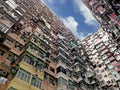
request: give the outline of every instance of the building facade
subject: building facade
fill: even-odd
[[[72,33],[68,28],[66,28],[59,18],[54,15],[47,6],[46,6],[39,0],[1,0],[0,5],[0,90],[119,90],[120,86],[120,66],[119,62],[120,58],[119,45],[116,41],[120,41],[117,36],[117,33],[109,31],[108,33],[108,28],[110,29],[109,24],[107,28],[103,23],[101,28],[94,34],[89,36],[82,41],[78,40]],[[111,15],[115,16],[114,18],[119,17],[119,9],[116,11],[113,9],[109,16],[110,18],[110,22],[113,21],[115,22],[113,26],[115,26],[114,30],[119,30],[119,19],[113,19]],[[101,6],[98,9],[102,14],[106,12]],[[92,0],[89,4],[94,6],[95,3]],[[96,18],[102,23],[101,18]],[[109,8],[114,7],[109,4]],[[104,7],[108,10],[107,6]]]
[[[93,66],[89,60],[89,58],[80,41],[76,39],[70,31],[64,25],[60,20],[60,19],[53,14],[48,7],[43,4],[40,0],[1,0],[0,5],[0,90],[89,90],[99,90],[98,80],[96,79],[94,69],[93,71]]]
[[[103,29],[107,32],[108,32],[113,35],[112,36],[112,37],[117,44],[118,44],[118,49],[120,45],[119,43],[120,41],[120,33],[119,35],[120,27],[120,1],[118,0],[82,0],[83,2],[88,8],[96,19],[96,21],[97,19]]]
[[[90,60],[94,66],[94,70],[96,74],[97,78],[98,79],[100,83],[100,87],[104,90],[109,89],[107,90],[111,89],[116,90],[120,88],[120,84],[118,83],[120,83],[119,78],[120,80],[119,67],[120,63],[119,62],[120,56],[119,51],[116,46],[117,46],[113,39],[109,36],[109,33],[108,33],[101,28],[99,28],[98,32],[94,33],[94,34],[89,36],[85,39],[83,40],[83,44],[85,47],[86,52],[87,52],[90,59]]]

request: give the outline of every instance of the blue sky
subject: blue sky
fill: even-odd
[[[80,39],[82,39],[86,37],[86,36],[91,34],[92,33],[96,32],[99,26],[98,22],[95,19],[92,15],[89,10],[82,2],[82,0],[40,0],[43,2],[50,8],[52,12],[62,20],[66,27],[70,29],[73,34]]]

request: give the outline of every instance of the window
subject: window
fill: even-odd
[[[9,30],[9,29],[0,24],[0,31],[1,31],[5,33]]]
[[[40,58],[44,58],[48,55],[40,50],[38,54],[38,55]]]
[[[15,60],[15,62],[18,58],[18,56],[12,53],[10,53],[7,57],[8,60],[11,61]]]
[[[25,55],[23,58],[23,60],[27,63],[32,66],[34,66],[35,62],[33,59],[34,58],[29,57],[31,56]]]
[[[41,37],[40,33],[36,32],[34,32],[34,36],[35,34],[36,36],[41,38],[42,36]]]
[[[20,51],[22,50],[22,45],[20,43],[16,42],[15,44],[15,48]]]
[[[67,80],[63,79],[65,78],[59,77],[57,83],[59,85],[67,85]]]
[[[37,75],[33,75],[31,83],[32,85],[37,87],[40,88],[41,88],[41,86],[42,80],[37,77]]]
[[[3,56],[5,52],[1,49],[0,50],[0,56]]]
[[[30,81],[30,77],[32,75],[28,72],[22,69],[19,69],[16,75],[16,77],[24,81],[29,82]]]
[[[40,45],[43,49],[47,51],[47,47],[43,44],[41,43]]]
[[[66,74],[66,69],[64,69],[64,68],[60,66],[60,67],[57,68],[57,73],[62,72],[62,73]]]
[[[22,39],[25,43],[27,40],[27,39],[23,34],[21,37],[21,41]]]
[[[9,14],[16,20],[20,19],[19,18],[19,17],[15,11],[13,11]]]
[[[55,85],[56,83],[56,82],[55,78],[51,77],[50,76],[49,82],[50,84]]]
[[[70,70],[68,69],[67,68],[66,72],[69,77],[71,77],[71,73],[72,74]]]
[[[0,19],[0,21],[6,25],[6,26],[10,27],[14,24],[10,17],[6,14],[4,14]],[[7,30],[8,32],[8,30],[5,26],[4,29],[7,29],[5,31]],[[3,30],[3,32],[4,32],[4,31]],[[6,33],[7,32],[5,32],[5,33]]]
[[[36,61],[36,65],[35,66],[37,70],[43,71],[44,70],[44,66],[43,65],[40,61]]]
[[[51,72],[55,73],[55,69],[51,67],[50,66],[50,71],[53,71]]]
[[[10,53],[7,57],[6,59],[10,61],[10,65],[16,64],[15,63],[18,58],[18,56],[12,53]]]
[[[32,41],[37,44],[39,43],[40,46],[40,43],[36,38],[32,37]]]
[[[6,39],[5,42],[10,45],[11,45],[13,41],[9,40],[11,39]]]

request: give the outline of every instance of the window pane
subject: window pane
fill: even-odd
[[[33,76],[32,79],[31,83],[33,86],[37,86],[35,87],[41,88],[41,86],[42,80],[37,77],[38,76]]]
[[[16,77],[24,81],[29,82],[30,78],[30,75],[32,75],[28,72],[24,70],[20,69],[19,69],[16,75]]]

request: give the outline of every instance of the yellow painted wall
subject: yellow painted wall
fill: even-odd
[[[7,90],[11,87],[12,87],[18,90],[41,90],[39,88],[35,87],[34,86],[29,84],[29,83],[19,79],[15,77],[10,83],[7,89]]]
[[[9,84],[7,88],[7,90],[8,90],[8,88],[12,87],[18,90],[40,90],[40,89],[32,85],[29,84],[31,83],[26,82],[15,77],[14,78]],[[40,79],[43,80],[44,78],[44,73],[39,71],[39,70],[36,72],[35,68],[25,62],[21,62],[20,64],[20,68],[21,68],[31,73],[31,75],[37,74]]]
[[[25,62],[21,62],[20,65],[21,68],[31,73],[32,74],[37,74],[39,78],[43,80],[44,78],[44,73],[39,71],[38,69],[36,73],[35,67],[33,67]]]

